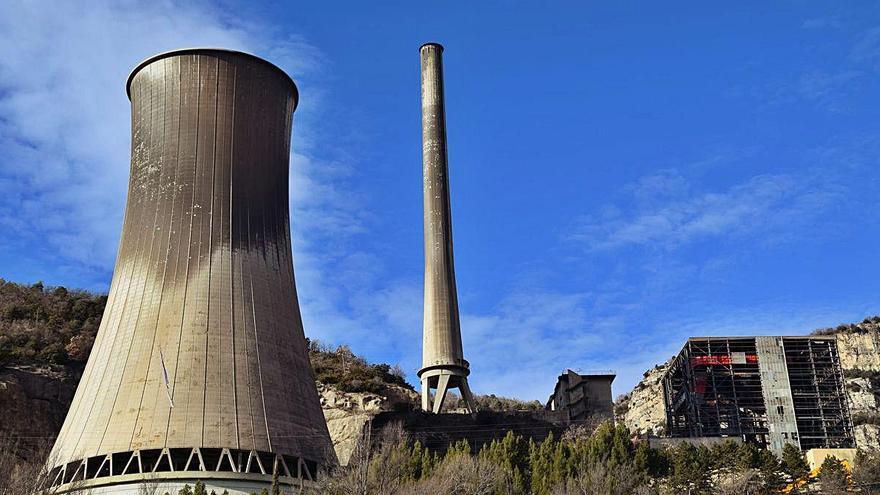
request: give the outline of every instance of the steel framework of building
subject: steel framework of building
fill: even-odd
[[[689,339],[680,353],[672,362],[663,380],[668,435],[674,437],[736,437],[765,446],[778,453],[787,442],[805,450],[821,447],[852,447],[854,443],[851,423],[835,339],[813,337],[697,337]]]

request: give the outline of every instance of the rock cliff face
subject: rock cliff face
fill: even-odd
[[[633,391],[618,402],[617,407],[618,416],[630,430],[643,434],[662,436],[666,430],[665,409],[661,379],[667,368],[666,363],[655,367],[645,372],[644,377],[636,386]]]
[[[839,355],[845,378],[845,386],[854,426],[854,433],[858,447],[867,450],[880,450],[880,318],[874,317],[857,324],[843,325],[834,329],[819,330],[813,334],[834,335],[837,341]],[[661,378],[666,369],[665,363],[647,371],[644,378],[630,393],[618,400],[617,416],[631,430],[644,434],[656,434],[662,436],[665,429],[665,414]]]
[[[19,456],[28,457],[49,447],[63,422],[80,376],[80,370],[73,368],[51,368],[20,366],[14,367],[0,368],[0,438],[11,438],[11,446]]]
[[[318,390],[323,411],[338,460],[343,465],[347,464],[358,442],[362,436],[365,425],[381,412],[411,408],[418,398],[416,392],[398,386],[390,385],[384,395],[356,392],[343,392],[332,386],[318,383]]]
[[[836,335],[842,369],[849,370],[880,371],[880,325],[865,326],[865,333],[855,333],[843,332]]]
[[[880,318],[874,317],[858,324],[842,326],[832,330],[823,330],[818,333],[835,333],[841,364],[844,371],[847,393],[857,446],[865,450],[880,450]]]

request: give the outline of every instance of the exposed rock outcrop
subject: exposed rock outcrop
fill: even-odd
[[[414,391],[394,385],[389,385],[383,395],[359,392],[343,392],[333,386],[317,383],[321,404],[336,454],[339,461],[343,465],[347,464],[358,442],[363,434],[364,426],[381,412],[397,410],[409,410],[419,398]]]
[[[0,428],[0,437],[11,439],[8,445],[15,450],[17,455],[27,457],[50,446],[63,422],[80,377],[80,370],[76,368],[19,366],[0,368]]]
[[[661,436],[664,434],[666,425],[664,401],[661,380],[667,368],[666,364],[656,366],[645,372],[644,377],[636,386],[631,393],[618,403],[617,408],[619,419],[621,415],[624,423],[630,430],[643,434],[649,434]]]
[[[836,335],[841,364],[842,369],[873,371],[880,371],[880,330],[874,328],[871,330],[866,330],[865,333],[840,333]]]

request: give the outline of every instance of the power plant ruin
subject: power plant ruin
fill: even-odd
[[[308,358],[293,273],[288,206],[288,179],[292,117],[298,101],[298,90],[289,76],[273,64],[245,53],[212,49],[192,49],[159,54],[136,66],[126,85],[133,109],[130,182],[122,235],[105,313],[83,376],[50,457],[52,481],[59,491],[89,490],[93,493],[134,493],[146,474],[170,493],[199,479],[218,493],[250,493],[267,487],[276,473],[281,484],[294,487],[315,478],[320,468],[335,461]]]
[[[691,337],[678,356],[674,358],[663,380],[668,433],[671,437],[694,438],[732,438],[761,445],[780,456],[786,443],[805,451],[818,448],[849,449],[854,447],[853,428],[844,388],[844,381],[834,337],[760,337]]]
[[[126,84],[132,114],[130,179],[120,244],[108,298],[94,345],[47,464],[52,491],[59,493],[134,493],[145,480],[159,484],[162,493],[174,492],[200,481],[208,492],[245,495],[276,487],[315,490],[315,481],[338,463],[322,407],[328,403],[325,394],[319,398],[301,318],[294,273],[289,216],[289,170],[292,118],[300,98],[294,81],[277,66],[247,53],[218,49],[186,49],[155,55],[134,68]],[[436,453],[444,451],[453,441],[464,441],[475,450],[514,429],[538,442],[571,428],[625,421],[612,398],[613,371],[584,373],[565,368],[543,408],[485,407],[479,414],[468,381],[471,366],[464,356],[455,276],[441,44],[430,43],[420,46],[424,232],[424,307],[420,398],[399,371],[394,371],[405,407],[384,410],[359,422],[353,443],[369,452],[371,428],[396,424]],[[826,337],[758,337],[693,337],[667,365],[655,367],[657,379],[634,390],[649,389],[640,402],[640,421],[652,421],[655,430],[630,429],[654,442],[707,444],[718,441],[750,442],[780,455],[786,445],[855,456],[855,437],[836,340]],[[465,414],[440,414],[452,389],[459,389]],[[371,396],[371,407],[381,410],[381,398]]]
[[[420,47],[423,154],[424,233],[425,259],[423,349],[423,367],[417,372],[421,382],[422,410],[439,413],[450,388],[458,388],[469,412],[475,412],[475,405],[468,383],[469,363],[464,359],[461,336],[453,257],[451,215],[449,186],[442,59],[443,47],[435,42]]]

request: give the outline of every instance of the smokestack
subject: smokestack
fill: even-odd
[[[451,216],[448,173],[442,58],[443,47],[436,43],[428,43],[420,47],[423,151],[424,221],[425,268],[423,344],[423,366],[418,373],[421,383],[423,410],[438,413],[450,388],[458,388],[470,413],[476,412],[474,401],[468,385],[469,364],[463,357],[453,258]],[[432,397],[431,389],[437,390]]]
[[[270,487],[276,468],[282,485],[290,488],[314,477],[320,465],[336,462],[310,366],[294,281],[288,212],[288,183],[291,125],[299,94],[291,78],[273,64],[245,53],[211,49],[192,49],[165,53],[146,60],[133,71],[127,84],[132,114],[132,151],[129,188],[121,240],[105,312],[88,362],[49,460],[54,490],[135,493],[143,480],[162,481],[162,491],[176,492],[185,485],[203,481],[208,491],[248,494]]]

